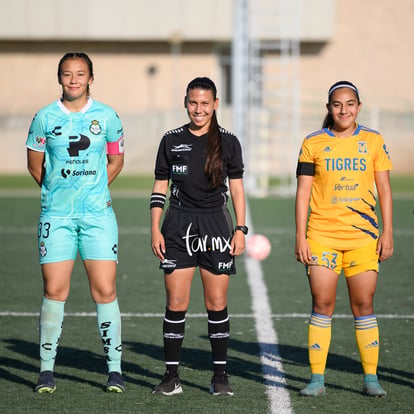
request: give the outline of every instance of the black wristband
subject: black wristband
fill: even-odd
[[[155,192],[151,194],[150,203],[150,209],[157,207],[163,209],[165,205],[166,199],[166,195],[161,193],[157,193]]]
[[[235,230],[239,230],[243,232],[246,236],[248,233],[248,227],[246,226],[237,226],[236,225]]]

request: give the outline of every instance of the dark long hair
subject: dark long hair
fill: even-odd
[[[81,59],[87,64],[89,72],[90,77],[92,78],[94,77],[93,70],[93,65],[91,60],[87,54],[82,52],[68,52],[60,59],[57,72],[58,80],[59,84],[61,84],[61,76],[62,66],[66,60],[73,59]],[[90,93],[89,89],[89,86],[88,84],[87,91],[87,92],[88,97]]]
[[[222,171],[223,167],[222,162],[222,138],[220,132],[216,114],[216,111],[214,110],[209,127],[208,133],[207,150],[207,156],[205,166],[205,173],[209,181],[210,188],[216,188],[222,183]],[[213,81],[206,77],[197,77],[188,84],[186,91],[186,100],[190,89],[197,89],[211,90],[215,101],[217,94],[217,90]]]
[[[351,89],[355,92],[357,99],[358,104],[360,104],[360,102],[359,93],[357,87],[355,85],[348,81],[339,81],[337,82],[331,86],[328,92],[328,107],[331,103],[331,100],[333,92],[337,89],[342,88],[347,88]],[[334,123],[334,121],[330,112],[328,110],[328,112],[323,122],[322,128],[329,128],[333,127]]]

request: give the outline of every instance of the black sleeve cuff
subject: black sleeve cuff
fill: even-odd
[[[315,165],[314,163],[302,162],[298,162],[298,163],[296,171],[296,177],[300,175],[304,175],[313,176],[315,175]]]

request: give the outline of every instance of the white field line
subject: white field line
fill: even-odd
[[[262,268],[259,262],[245,255],[245,264],[247,275],[247,279],[252,299],[252,308],[254,316],[257,338],[260,351],[260,357],[262,365],[262,370],[265,381],[267,394],[270,406],[270,413],[275,414],[293,414],[284,372],[279,351],[277,334],[273,326],[271,307],[269,301],[267,287],[264,281]],[[247,206],[246,222],[252,235],[254,231],[248,206]]]
[[[37,187],[33,181],[33,189],[0,189],[0,198],[36,198],[40,200],[40,188]],[[137,190],[127,189],[123,190],[119,189],[111,189],[111,194],[113,199],[123,199],[127,198],[136,199],[149,199],[150,194],[152,190]],[[401,192],[393,191],[393,199],[398,200],[414,200],[414,193],[406,191]]]

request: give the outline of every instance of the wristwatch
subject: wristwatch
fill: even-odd
[[[237,226],[236,225],[235,230],[239,230],[243,232],[246,236],[248,233],[248,227],[246,226]]]

